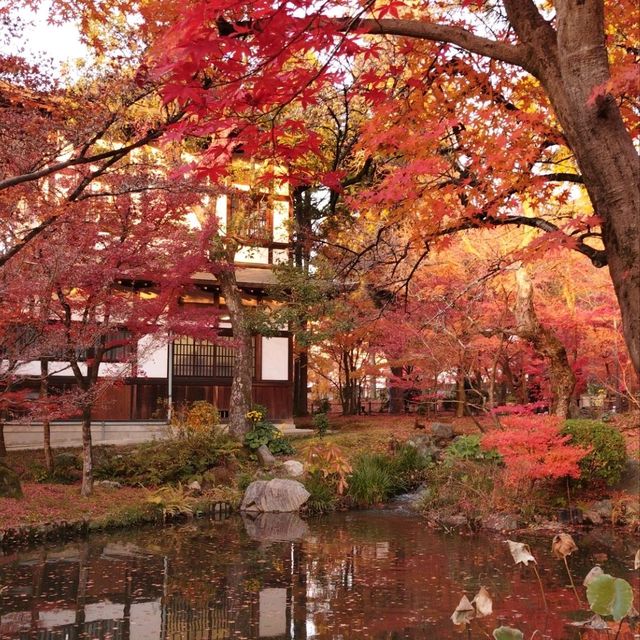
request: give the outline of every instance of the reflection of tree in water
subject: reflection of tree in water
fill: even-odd
[[[455,631],[447,621],[463,592],[472,595],[483,583],[493,595],[496,607],[509,620],[524,620],[533,628],[545,624],[531,573],[514,568],[500,540],[436,534],[426,529],[422,520],[385,512],[354,512],[309,521],[303,542],[297,539],[304,527],[288,518],[269,523],[252,521],[246,528],[239,517],[220,523],[196,522],[183,526],[91,537],[85,542],[17,553],[0,560],[0,583],[10,588],[0,596],[0,638],[10,640],[199,640],[223,638],[270,638],[274,640],[381,639],[455,638]],[[537,553],[552,609],[546,632],[557,640],[568,637],[564,624],[568,618],[562,607],[573,601],[566,589],[563,565],[547,559],[547,540],[530,541]],[[577,541],[583,551],[571,564],[577,576],[592,567],[594,553],[602,553],[612,544],[621,558],[629,549],[630,542],[593,535],[589,547],[586,538]],[[625,567],[608,560],[605,569],[624,577]],[[283,536],[292,535],[291,541],[275,541],[278,526],[284,526]]]

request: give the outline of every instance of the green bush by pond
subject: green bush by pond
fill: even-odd
[[[614,426],[595,420],[576,419],[567,421],[562,433],[572,435],[572,444],[591,447],[592,451],[580,462],[581,482],[587,484],[597,482],[604,482],[610,486],[616,484],[620,479],[625,468],[627,457],[625,441],[623,436]]]
[[[163,441],[143,444],[132,450],[115,455],[109,455],[97,463],[94,474],[96,478],[114,480],[130,485],[140,484],[148,486],[186,482],[212,468],[226,464],[233,458],[238,445],[228,437],[217,432],[199,432],[186,437],[178,437]]]

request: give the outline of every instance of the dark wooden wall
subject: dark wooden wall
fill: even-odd
[[[109,387],[95,402],[93,414],[95,420],[145,420],[166,419],[167,381],[158,379],[138,379]],[[293,391],[292,384],[288,382],[255,382],[253,386],[253,402],[267,407],[269,417],[276,420],[290,419],[293,414]],[[207,384],[203,381],[196,382],[174,381],[173,400],[175,406],[200,400],[205,400],[215,405],[220,410],[224,412],[229,410],[230,384]],[[72,380],[55,379],[50,382],[51,392],[60,391],[72,388],[74,384]]]

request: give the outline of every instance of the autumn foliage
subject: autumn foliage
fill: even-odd
[[[518,487],[538,481],[580,477],[579,462],[591,452],[590,448],[571,445],[571,435],[561,435],[562,421],[554,416],[528,415],[530,416],[511,416],[503,419],[503,429],[494,431],[485,435],[482,440],[482,446],[487,449],[497,449],[504,459],[505,467],[504,479],[507,485]]]

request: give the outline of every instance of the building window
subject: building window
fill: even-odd
[[[255,194],[235,194],[230,197],[230,212],[229,227],[231,232],[250,242],[261,243],[270,242],[272,238],[270,214],[270,203],[268,194],[259,193]]]
[[[132,338],[131,332],[126,329],[117,329],[107,333],[104,339],[105,350],[103,355],[102,362],[111,363],[128,362],[135,356],[136,350],[136,345]]]
[[[234,339],[230,336],[222,336],[214,343],[201,339],[184,336],[180,336],[173,341],[173,375],[177,377],[227,378],[233,377],[233,362],[235,347],[230,344]],[[255,347],[253,353],[255,371]]]

